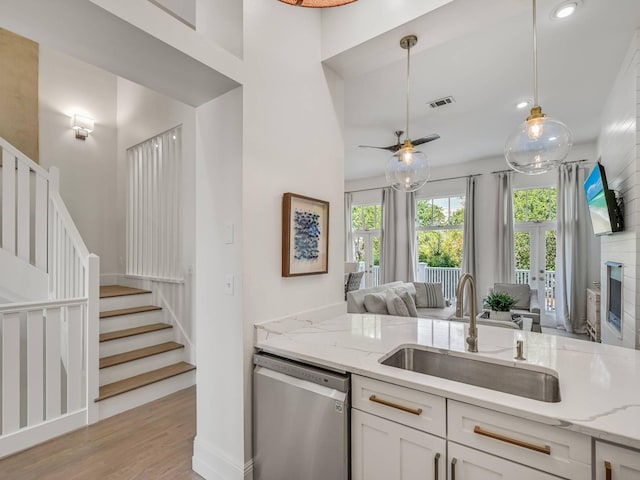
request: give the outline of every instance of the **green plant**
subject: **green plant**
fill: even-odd
[[[485,298],[485,304],[488,305],[491,310],[498,311],[508,311],[512,308],[516,301],[506,293],[493,293]]]

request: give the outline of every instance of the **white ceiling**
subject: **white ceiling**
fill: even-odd
[[[423,17],[359,46],[326,62],[345,78],[345,180],[352,180],[382,175],[389,153],[381,150],[357,148],[361,144],[386,146],[395,143],[394,130],[405,129],[406,52],[398,46],[399,39],[406,33],[418,34],[420,44],[411,52],[411,138],[438,133],[441,139],[420,147],[437,166],[502,155],[505,138],[527,116],[528,110],[515,110],[516,101],[533,96],[532,66],[531,9],[529,0],[456,0]],[[640,27],[640,2],[636,0],[586,0],[576,14],[562,21],[550,19],[550,12],[562,0],[538,0],[538,32],[540,83],[540,103],[547,114],[567,124],[574,133],[574,143],[594,141],[598,135],[602,110],[635,30]],[[431,110],[426,102],[452,94],[457,103],[437,110]]]

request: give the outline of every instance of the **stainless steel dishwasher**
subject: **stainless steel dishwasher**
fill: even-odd
[[[349,376],[325,370],[264,353],[254,355],[253,411],[254,479],[259,480],[348,480],[350,468],[349,453]]]

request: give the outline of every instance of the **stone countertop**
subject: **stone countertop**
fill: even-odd
[[[410,318],[364,314],[344,314],[328,319],[316,321],[294,318],[256,325],[256,349],[340,371],[362,375],[544,423],[561,427],[636,448],[640,448],[640,351],[551,335],[479,325],[479,353],[464,352],[467,324],[432,319]],[[402,345],[418,345],[447,354],[480,357],[491,362],[556,372],[560,382],[561,402],[547,403],[380,364],[379,359]],[[524,340],[526,361],[514,361],[516,340]]]

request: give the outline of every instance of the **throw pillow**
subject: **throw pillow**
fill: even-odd
[[[445,302],[441,283],[429,283],[413,282],[416,290],[416,306],[419,308],[445,308]]]
[[[417,311],[415,302],[411,293],[405,290],[398,294],[405,304],[407,308],[410,317],[418,317],[418,313]]]
[[[405,303],[401,297],[398,294],[391,290],[387,290],[385,294],[387,308],[390,315],[409,317],[409,312]]]
[[[372,293],[365,295],[363,302],[367,312],[377,314],[388,315],[389,313],[387,308],[385,294],[383,293]]]

